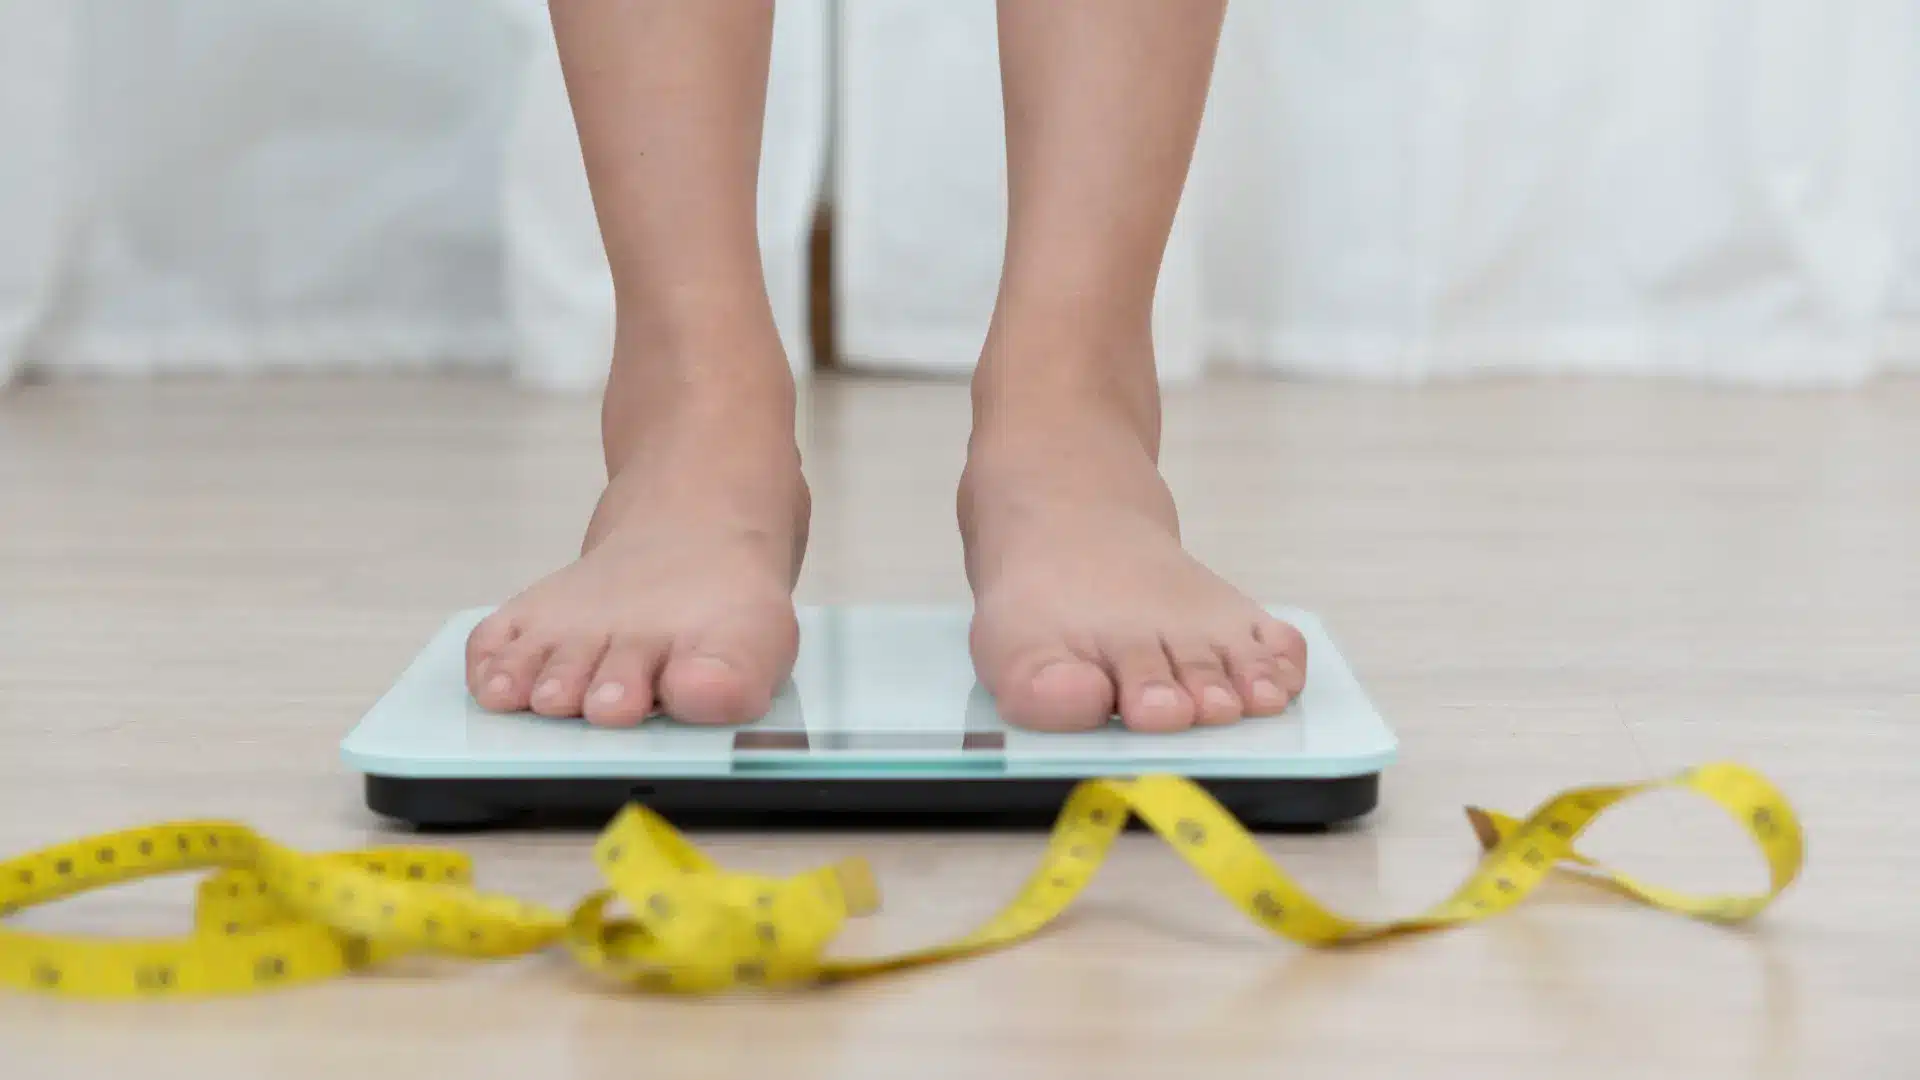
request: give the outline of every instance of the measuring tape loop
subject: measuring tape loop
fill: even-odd
[[[459,852],[409,846],[310,854],[284,847],[240,824],[216,821],[175,822],[86,838],[0,862],[0,916],[141,878],[203,869],[190,935],[164,939],[92,938],[0,929],[0,986],[85,999],[156,998],[251,993],[337,977],[415,953],[494,960],[562,946],[587,970],[648,993],[706,994],[746,987],[796,987],[863,977],[985,953],[1027,939],[1052,923],[1085,890],[1131,818],[1137,816],[1245,917],[1277,936],[1308,946],[1329,947],[1480,921],[1518,905],[1563,863],[1583,877],[1656,909],[1719,923],[1753,919],[1798,879],[1806,843],[1798,819],[1782,793],[1761,775],[1733,763],[1715,763],[1645,784],[1580,787],[1553,796],[1523,818],[1472,807],[1466,813],[1482,849],[1481,859],[1453,893],[1417,916],[1387,921],[1351,920],[1323,906],[1273,863],[1249,833],[1200,786],[1175,776],[1089,780],[1076,787],[1062,808],[1037,869],[998,913],[959,939],[889,956],[848,960],[825,955],[846,920],[876,910],[880,896],[866,863],[854,858],[784,878],[734,872],[716,865],[658,815],[638,805],[625,808],[596,839],[591,856],[607,884],[564,913],[473,887],[471,862]],[[1573,843],[1598,816],[1627,799],[1662,787],[1690,791],[1720,806],[1753,839],[1770,870],[1770,888],[1754,895],[1697,896],[1669,890],[1610,869],[1579,853]]]
[[[611,888],[595,893],[575,909],[566,938],[569,949],[584,966],[639,988],[705,993],[738,985],[786,986],[811,981],[820,975],[821,955],[846,918],[874,911],[879,902],[870,871],[861,860],[847,860],[786,879],[731,872],[714,865],[668,823],[643,807],[629,806],[608,826],[594,846],[593,859]],[[609,919],[607,909],[617,899],[628,915]]]

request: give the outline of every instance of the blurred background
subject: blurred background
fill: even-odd
[[[1163,278],[1157,334],[1165,379],[1179,383],[1218,369],[1362,380],[1425,380],[1485,371],[1670,376],[1752,386],[1846,385],[1920,363],[1920,4],[1909,0],[1245,0],[1232,6],[1199,158]],[[483,369],[557,391],[598,387],[611,337],[610,291],[543,3],[525,0],[376,4],[355,0],[8,0],[0,5],[0,376]],[[760,200],[765,264],[795,364],[930,375],[965,373],[984,333],[997,275],[1004,207],[993,6],[983,0],[781,0]]]

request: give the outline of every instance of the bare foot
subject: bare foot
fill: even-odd
[[[610,386],[606,416],[611,480],[597,507],[578,561],[535,583],[477,626],[468,642],[469,689],[486,709],[583,718],[602,725],[634,725],[657,711],[690,723],[739,723],[763,716],[794,661],[799,633],[791,596],[804,548],[809,501],[794,440],[791,383],[778,392],[741,393],[660,381],[642,391]],[[784,366],[767,381],[785,378]]]
[[[1156,467],[1157,431],[1141,412],[1096,389],[1046,391],[997,385],[977,415],[958,507],[976,605],[971,645],[977,673],[1009,723],[1041,730],[1078,730],[1100,726],[1117,714],[1133,730],[1164,732],[1279,712],[1303,688],[1306,659],[1304,638],[1192,558],[1181,547],[1174,503]]]

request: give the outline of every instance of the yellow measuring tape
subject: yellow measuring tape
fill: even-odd
[[[592,854],[608,885],[564,913],[473,888],[466,856],[440,849],[399,847],[315,855],[288,849],[238,823],[180,822],[97,836],[0,862],[0,915],[129,880],[194,869],[216,868],[200,886],[193,934],[169,939],[87,938],[0,930],[0,985],[81,998],[159,998],[255,992],[334,977],[415,953],[479,959],[514,957],[562,945],[585,967],[627,986],[647,991],[698,994],[749,986],[798,986],[855,978],[982,953],[1029,938],[1063,912],[1087,885],[1131,815],[1138,815],[1237,908],[1273,933],[1305,945],[1332,946],[1474,922],[1515,906],[1560,863],[1653,907],[1715,922],[1755,917],[1797,878],[1803,859],[1802,828],[1783,795],[1762,776],[1736,764],[1713,764],[1652,783],[1579,788],[1553,796],[1522,820],[1473,808],[1467,812],[1484,850],[1480,863],[1454,893],[1418,916],[1385,922],[1351,921],[1324,908],[1269,861],[1248,832],[1199,786],[1172,776],[1085,781],[1068,797],[1037,872],[995,917],[959,940],[893,956],[854,960],[829,958],[825,952],[845,919],[876,909],[879,895],[864,863],[852,859],[786,879],[723,871],[653,812],[630,805],[600,834]],[[1576,852],[1572,841],[1602,812],[1626,798],[1658,788],[1688,789],[1718,804],[1751,834],[1771,870],[1771,887],[1764,895],[1695,897],[1649,885],[1600,866]]]

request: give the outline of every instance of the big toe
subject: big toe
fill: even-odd
[[[1100,666],[1069,654],[1048,650],[1035,650],[1007,665],[1005,676],[991,681],[996,707],[1005,721],[1016,726],[1043,731],[1070,731],[1087,730],[1104,724],[1114,715],[1116,695],[1113,681]]]
[[[769,711],[775,690],[791,669],[797,649],[797,630],[790,610],[782,616],[772,613],[736,618],[703,635],[693,638],[671,655],[660,678],[660,703],[669,715],[684,722],[699,724],[737,724],[759,719]]]

